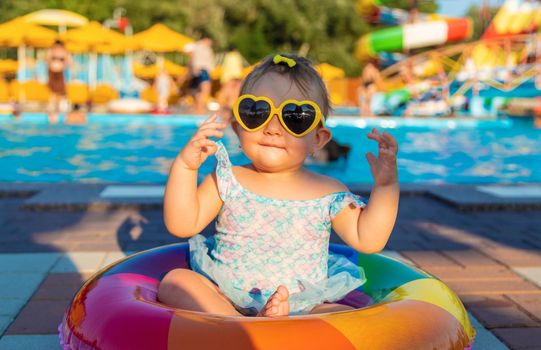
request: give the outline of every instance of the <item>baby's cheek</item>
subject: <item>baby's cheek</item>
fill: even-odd
[[[307,154],[307,155],[311,153],[314,149],[316,145],[316,141],[314,136],[313,138],[312,135],[307,135],[305,136],[300,138],[294,137],[293,138],[291,145],[299,152]]]
[[[251,142],[253,142],[254,137],[256,133],[254,132],[249,132],[241,128],[238,129],[240,129],[237,133],[239,139],[241,143],[241,146],[244,146],[250,143]]]

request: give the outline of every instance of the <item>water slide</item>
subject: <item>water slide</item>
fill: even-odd
[[[466,39],[471,35],[472,27],[471,20],[466,18],[457,18],[416,23],[393,27],[388,28],[370,33],[362,37],[358,42],[355,55],[361,62],[371,57],[376,57],[379,53],[386,52],[394,52],[414,49],[445,44]]]
[[[489,26],[483,35],[482,39],[486,40],[506,36],[528,33],[532,33],[539,29],[541,22],[541,4],[539,1],[525,0],[507,0],[498,12]]]
[[[499,105],[512,98],[540,96],[541,79],[535,79],[541,72],[540,68],[523,60],[541,44],[538,38],[528,35],[539,30],[541,23],[541,4],[539,0],[507,0],[498,12],[479,42],[464,44],[447,45],[436,50],[431,50],[410,59],[405,59],[399,64],[389,67],[388,71],[400,72],[409,61],[414,71],[424,70],[423,66],[430,67],[432,63],[444,64],[448,75],[448,88],[452,101],[465,95],[470,101],[470,112],[474,115],[495,115]],[[430,21],[387,28],[367,35],[359,40],[356,55],[362,61],[372,57],[383,57],[403,50],[445,44],[467,38],[471,31],[471,22],[466,19],[440,19],[435,21]],[[411,87],[391,83],[385,69],[382,74],[392,88],[374,98],[374,102],[385,110],[392,111],[408,102],[412,97]],[[413,89],[419,94],[434,92],[436,97],[442,87],[434,84],[434,78],[430,85],[422,78],[434,76],[434,69],[426,69],[422,73],[415,72],[417,84]],[[384,4],[384,0],[359,0],[358,5],[362,4],[364,13],[374,13],[374,9]],[[478,96],[472,90],[476,80],[460,78],[464,74],[469,75],[471,70],[480,82],[481,91]],[[460,54],[465,51],[470,52],[467,57]],[[474,113],[474,108],[480,112]]]
[[[403,24],[369,33],[361,38],[357,44],[355,55],[360,62],[365,61],[370,58],[378,57],[384,61],[388,60],[392,62],[392,57],[385,59],[390,55],[396,55],[400,52],[421,48],[441,45],[462,40],[469,38],[472,32],[472,21],[467,18],[442,18],[436,15],[419,14],[417,18],[419,22],[407,24],[409,17],[408,11],[385,8],[389,1],[383,0],[358,0],[357,5],[357,10],[360,15],[373,22],[376,20],[380,23],[387,24]],[[378,94],[372,101],[374,113],[378,113],[378,105],[383,109],[393,109],[412,98],[411,87],[406,87],[402,84],[386,92]],[[418,94],[428,90],[432,87],[426,82],[421,81],[413,87]],[[428,60],[423,66],[419,65],[414,70],[422,69],[428,71],[435,71],[429,67],[438,65]]]
[[[362,16],[371,20],[378,19],[379,23],[386,24],[402,23],[402,25],[390,27],[367,34],[358,41],[355,54],[359,61],[364,61],[369,58],[378,56],[383,53],[396,52],[432,46],[436,46],[469,38],[472,32],[472,24],[469,18],[458,18],[448,19],[433,15],[419,14],[417,23],[405,24],[409,17],[407,11],[398,9],[390,9],[384,6],[389,4],[390,0],[357,0],[357,12]]]

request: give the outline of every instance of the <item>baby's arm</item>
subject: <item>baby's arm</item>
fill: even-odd
[[[368,137],[378,142],[379,146],[378,159],[372,153],[368,153],[367,157],[375,183],[366,207],[362,209],[349,207],[341,211],[333,220],[333,227],[339,236],[348,244],[357,250],[366,253],[373,253],[381,251],[385,246],[393,229],[398,210],[399,192],[396,158],[398,147],[396,140],[386,132],[381,134],[374,128]]]
[[[164,199],[164,221],[167,228],[173,235],[181,237],[190,237],[195,235],[207,226],[209,222],[215,218],[221,208],[222,202],[219,196],[216,179],[214,174],[207,176],[198,188],[197,185],[198,169],[206,159],[217,151],[217,147],[214,141],[208,139],[209,136],[222,137],[226,123],[216,122],[217,116],[213,116],[204,122],[182,150],[177,156],[172,165],[166,187]]]

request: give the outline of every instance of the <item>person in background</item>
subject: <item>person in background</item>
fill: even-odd
[[[541,106],[538,105],[533,108],[534,126],[535,128],[540,129],[541,129]]]
[[[408,14],[408,23],[416,23],[418,20],[419,14],[418,5],[419,1],[417,0],[410,0],[409,2],[410,4]]]
[[[342,158],[346,160],[348,159],[351,148],[348,144],[340,144],[332,138],[323,148],[314,152],[311,158],[318,163],[324,164],[337,161]]]
[[[81,104],[74,104],[73,107],[72,111],[67,114],[65,122],[67,124],[75,125],[86,124],[87,121],[86,114],[81,108]]]
[[[195,98],[195,108],[194,112],[197,114],[202,114],[206,112],[205,104],[210,96],[211,88],[210,74],[215,66],[215,62],[214,53],[212,49],[212,39],[205,37],[198,41],[194,46],[189,67],[193,78],[192,81],[192,88],[196,89]]]
[[[239,94],[241,84],[243,67],[243,59],[237,48],[230,48],[229,52],[225,55],[222,66],[223,71],[220,80],[221,85],[220,96],[220,103],[223,109],[229,111],[232,109],[233,105]]]
[[[359,103],[360,107],[360,113],[361,117],[371,116],[373,114],[371,108],[372,98],[374,94],[378,92],[383,84],[379,71],[374,64],[370,62],[364,68],[361,75],[361,84],[358,90]]]
[[[53,124],[57,123],[61,100],[66,94],[64,72],[71,64],[71,56],[65,47],[63,42],[57,39],[47,53],[46,57],[46,61],[48,68],[48,86],[50,90],[50,96],[48,110],[49,123]]]
[[[173,85],[173,81],[171,77],[163,67],[157,75],[156,75],[154,83],[157,94],[157,112],[166,112],[168,108],[168,100],[171,93],[171,89]]]

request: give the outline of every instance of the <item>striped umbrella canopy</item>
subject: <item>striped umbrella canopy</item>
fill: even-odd
[[[23,17],[26,22],[35,24],[55,26],[64,27],[79,27],[83,26],[89,22],[87,18],[77,13],[65,10],[55,9],[43,9],[28,14]]]

